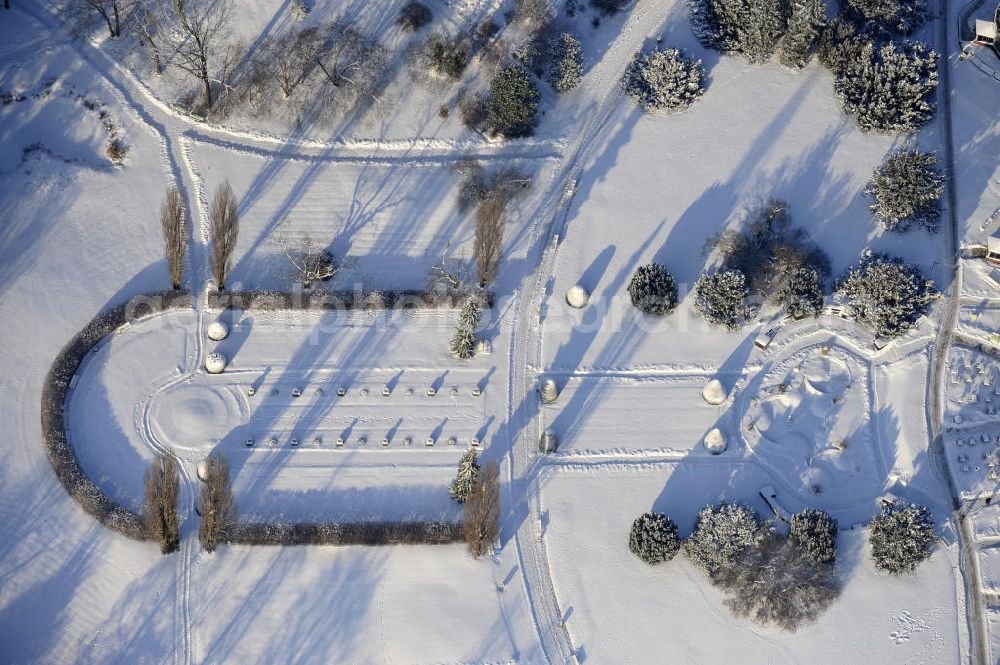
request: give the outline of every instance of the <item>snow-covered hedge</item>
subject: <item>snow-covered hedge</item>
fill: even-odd
[[[43,442],[56,475],[71,497],[78,502],[85,511],[107,527],[136,540],[150,539],[139,514],[115,502],[85,475],[66,433],[64,406],[69,386],[83,359],[106,336],[113,333],[122,325],[134,319],[169,310],[185,309],[191,306],[191,292],[171,290],[137,296],[124,303],[98,314],[64,347],[51,366],[43,386],[41,402],[41,423]]]
[[[462,541],[461,522],[385,522],[301,523],[264,522],[258,523],[238,523],[225,534],[225,542],[230,544],[249,545],[351,545],[373,546],[407,544],[448,544]]]
[[[648,112],[661,111],[680,111],[687,108],[704,94],[703,84],[706,73],[700,62],[691,59],[678,49],[657,50],[636,54],[627,68],[622,81],[622,89],[639,107]]]
[[[939,296],[932,280],[925,278],[918,268],[904,263],[902,259],[867,250],[862,256],[858,264],[848,270],[838,283],[838,293],[846,299],[851,316],[856,320],[871,327],[877,335],[889,338],[899,336],[912,327],[920,316],[925,313],[931,302]]]
[[[933,522],[929,510],[925,507],[898,501],[888,501],[883,503],[880,512],[869,523],[869,540],[872,557],[877,568],[895,575],[913,572],[918,564],[929,557],[935,537]]]
[[[296,291],[259,290],[237,291],[212,292],[209,297],[209,307],[217,309],[239,309],[265,311],[314,309],[321,310],[346,310],[361,309],[368,310],[391,309],[455,309],[460,307],[466,294],[457,290],[453,293],[416,290],[370,290],[366,291],[330,290]],[[493,307],[494,293],[486,291],[481,294],[486,307]]]
[[[680,548],[680,541],[676,524],[664,514],[648,512],[641,515],[634,521],[630,530],[629,543],[629,550],[647,564],[655,564],[668,561],[674,557]]]
[[[944,187],[944,178],[938,168],[938,163],[935,154],[912,149],[905,149],[891,153],[874,173],[865,193],[874,199],[870,209],[881,227],[890,231],[904,232],[917,223],[933,233],[937,230],[941,212],[941,198]]]

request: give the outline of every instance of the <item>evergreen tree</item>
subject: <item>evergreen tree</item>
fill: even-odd
[[[933,281],[925,278],[917,268],[904,263],[901,259],[866,250],[857,265],[849,269],[839,282],[838,291],[847,301],[850,313],[855,320],[871,327],[877,335],[889,338],[899,336],[912,327],[916,321],[939,295],[934,286]]]
[[[521,65],[510,64],[501,68],[491,83],[489,96],[487,102],[487,124],[493,132],[506,138],[516,138],[529,136],[533,133],[539,112],[538,106],[540,95],[528,72]]]
[[[786,0],[689,0],[693,27],[698,38],[704,46],[726,53],[739,53],[752,63],[762,63],[770,59],[786,29],[788,14]]]
[[[816,509],[806,509],[792,516],[789,538],[804,548],[815,565],[826,565],[834,563],[836,556],[836,540],[838,528],[838,522],[824,511]]]
[[[685,554],[691,561],[711,578],[718,579],[739,564],[740,560],[752,549],[761,546],[770,531],[751,508],[739,503],[728,503],[704,508],[699,514],[693,533],[682,545]]]
[[[737,330],[756,314],[756,309],[745,302],[750,293],[746,276],[738,270],[726,270],[710,274],[703,274],[695,284],[695,306],[699,313],[710,323],[722,325],[731,330]]]
[[[548,81],[557,92],[562,93],[570,91],[580,83],[583,70],[582,48],[578,39],[570,33],[565,32],[551,39],[549,45],[550,69],[548,75]]]
[[[939,170],[936,155],[913,149],[904,149],[891,154],[874,173],[865,193],[875,200],[870,208],[881,228],[891,231],[904,232],[914,224],[922,225],[931,232],[936,232],[941,213],[941,200],[944,178]]]
[[[654,263],[638,267],[629,283],[628,290],[633,306],[643,312],[658,315],[665,315],[673,311],[677,304],[678,292],[674,278],[663,265]]]
[[[880,32],[885,36],[894,33],[909,35],[927,19],[927,5],[926,0],[847,0],[845,8],[849,17],[857,23],[866,29]]]
[[[818,317],[823,308],[823,296],[820,272],[810,267],[803,267],[790,274],[779,290],[777,296],[778,303],[783,306],[787,314],[792,317],[798,319],[808,316]]]
[[[481,308],[478,298],[469,296],[464,303],[460,313],[458,327],[451,341],[449,349],[452,356],[458,359],[467,360],[475,355],[476,331],[479,325],[481,316]]]
[[[813,48],[826,24],[826,14],[827,8],[824,0],[792,0],[790,17],[787,30],[779,45],[779,58],[784,65],[795,68],[803,68],[808,62],[812,55]]]
[[[929,557],[935,537],[933,522],[929,510],[925,507],[893,500],[882,503],[880,512],[869,523],[869,541],[871,548],[871,554],[877,568],[895,575],[913,572],[918,564]]]
[[[629,543],[629,550],[647,564],[655,564],[670,560],[675,556],[680,547],[680,542],[676,524],[664,514],[648,512],[641,515],[633,522],[630,532]]]
[[[459,461],[456,476],[450,486],[449,491],[453,499],[460,503],[464,503],[469,494],[475,486],[480,468],[477,452],[473,449],[469,449],[462,457]]]
[[[645,111],[679,111],[688,107],[704,94],[703,82],[705,77],[705,71],[700,62],[692,60],[678,49],[656,50],[651,52],[636,54],[627,69],[622,82],[622,90],[631,97],[636,104]]]

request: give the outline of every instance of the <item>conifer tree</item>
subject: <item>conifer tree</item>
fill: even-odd
[[[449,491],[453,499],[460,503],[464,503],[469,494],[472,490],[476,483],[480,467],[476,450],[470,448],[462,457],[459,461],[456,476],[450,486]]]

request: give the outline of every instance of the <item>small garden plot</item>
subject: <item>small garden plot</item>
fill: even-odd
[[[232,287],[289,289],[295,278],[285,250],[297,251],[308,239],[316,249],[328,249],[344,269],[331,284],[368,289],[421,289],[427,284],[428,270],[445,256],[471,263],[474,240],[475,214],[462,214],[458,206],[460,175],[448,168],[461,162],[462,154],[449,153],[446,157],[408,157],[401,155],[368,161],[364,159],[314,157],[292,158],[257,152],[243,153],[208,143],[195,143],[191,158],[201,176],[202,200],[207,202],[218,185],[228,178],[239,202],[241,225],[230,282]],[[535,176],[532,190],[509,205],[506,218],[504,259],[508,261],[523,257],[528,250],[527,231],[534,220],[529,214],[546,188],[545,176],[535,171],[548,160],[503,160],[503,166],[521,169]]]
[[[581,376],[567,379],[556,404],[542,406],[545,426],[555,431],[559,444],[559,455],[577,456],[617,454],[672,453],[679,455],[710,455],[701,443],[707,432],[720,425],[719,421],[726,417],[726,405],[710,406],[699,396],[707,381],[707,377],[629,379]]]
[[[780,483],[788,485],[811,503],[820,502],[825,506],[840,506],[873,498],[882,488],[887,471],[876,446],[876,439],[870,418],[870,389],[866,362],[842,346],[815,346],[804,347],[784,358],[753,379],[742,393],[744,414],[741,419],[743,436],[755,460],[773,472]]]
[[[542,506],[547,516],[544,538],[559,607],[578,659],[593,662],[663,663],[719,663],[731,661],[735,653],[747,664],[829,662],[832,653],[856,662],[960,664],[963,660],[964,622],[960,621],[964,599],[956,598],[956,555],[954,546],[939,545],[912,577],[898,578],[877,572],[868,558],[866,530],[841,530],[838,537],[838,575],[844,587],[840,598],[813,624],[802,626],[793,634],[732,618],[724,603],[725,599],[683,555],[651,568],[628,551],[629,527],[634,516],[651,509],[667,513],[677,521],[681,537],[688,537],[699,508],[723,498],[745,500],[763,513],[765,509],[755,495],[755,483],[764,482],[749,465],[670,464],[589,468],[547,467],[543,472]],[[671,626],[688,626],[685,639],[678,639]]]
[[[954,345],[950,348],[945,373],[943,377],[945,400],[945,424],[950,427],[956,427],[998,421],[997,411],[1000,406],[1000,357],[963,346]]]
[[[178,312],[148,319],[106,339],[88,357],[78,372],[75,386],[70,390],[65,407],[68,436],[85,474],[109,496],[126,507],[138,510],[143,496],[143,474],[155,453],[145,427],[152,423],[154,440],[159,428],[173,428],[179,440],[191,446],[178,452],[182,453],[201,450],[213,443],[209,437],[220,433],[207,412],[216,404],[202,394],[190,395],[189,400],[177,399],[160,412],[156,405],[156,394],[164,387],[180,382],[194,359],[194,342],[195,316],[193,312]],[[198,426],[209,428],[199,437]],[[170,417],[149,419],[150,414]]]

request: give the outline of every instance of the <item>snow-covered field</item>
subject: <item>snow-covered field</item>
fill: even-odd
[[[748,210],[774,196],[789,202],[793,222],[828,253],[836,277],[866,249],[890,252],[918,265],[943,291],[952,286],[945,232],[882,233],[873,223],[863,191],[873,169],[906,138],[861,132],[837,105],[830,73],[814,62],[801,71],[722,56],[697,44],[683,2],[640,0],[591,28],[593,9],[562,20],[581,35],[586,66],[581,87],[563,96],[542,85],[543,116],[533,138],[502,143],[462,128],[457,97],[488,85],[489,64],[475,62],[459,86],[430,82],[407,63],[419,39],[394,23],[402,2],[314,1],[308,17],[295,24],[289,3],[240,0],[230,35],[252,46],[287,30],[343,18],[382,41],[390,60],[383,104],[340,125],[297,123],[284,112],[201,123],[172,108],[194,85],[173,71],[156,78],[142,57],[94,26],[91,39],[71,36],[48,0],[16,0],[0,23],[0,203],[0,419],[8,433],[0,477],[0,661],[15,663],[405,662],[410,663],[875,663],[916,665],[972,663],[980,628],[994,662],[1000,623],[997,508],[984,503],[998,485],[988,458],[999,440],[991,388],[1000,384],[997,356],[972,348],[994,340],[1000,321],[984,261],[962,260],[956,336],[935,387],[940,327],[955,302],[943,298],[913,332],[877,351],[870,332],[829,312],[816,320],[783,322],[770,344],[754,345],[776,321],[770,308],[738,333],[705,324],[694,310],[691,286],[720,257],[702,250],[710,235],[742,225]],[[230,287],[285,290],[292,284],[282,245],[309,238],[341,259],[338,289],[423,289],[431,267],[445,257],[472,272],[475,215],[458,210],[459,165],[467,159],[529,175],[533,186],[509,208],[497,301],[481,333],[493,349],[463,363],[447,354],[456,310],[317,312],[224,311],[208,307],[208,205],[218,184],[232,183],[242,220]],[[644,510],[665,512],[687,537],[701,507],[723,501],[745,501],[763,515],[818,506],[839,519],[838,600],[817,622],[790,634],[732,617],[720,593],[683,556],[651,568],[627,552],[628,526]],[[101,527],[72,501],[54,475],[41,440],[39,404],[43,379],[60,349],[99,310],[168,286],[157,208],[168,185],[181,186],[194,223],[186,283],[194,294],[191,309],[145,318],[109,337],[82,364],[65,404],[69,437],[87,476],[116,501],[138,510],[143,496],[142,473],[158,451],[168,450],[181,460],[181,550],[169,556]],[[228,455],[239,514],[248,521],[459,520],[462,510],[446,492],[459,457],[473,445],[501,465],[503,508],[499,549],[475,561],[462,545],[362,547],[222,547],[209,555],[197,543],[197,464],[213,450]],[[948,129],[955,144],[955,214],[964,243],[983,242],[982,226],[1000,206],[998,85],[950,57],[952,118],[933,121],[912,140],[922,149],[944,151]],[[705,96],[682,115],[643,115],[617,88],[631,54],[659,40],[701,58],[709,73]],[[865,526],[885,495],[928,505],[939,533],[932,556],[911,577],[882,575],[870,563]],[[632,308],[625,287],[638,264],[665,263],[680,286],[680,307],[657,320]],[[438,30],[459,31],[512,4],[498,0],[431,0]],[[975,541],[962,543],[945,475],[951,472],[956,490],[977,497],[966,523]],[[539,406],[535,386],[551,376],[560,390],[556,403]],[[592,294],[584,310],[568,307],[565,292],[578,283]],[[701,397],[708,380],[719,379],[727,394],[717,406]],[[210,350],[225,354],[226,372],[208,375],[203,361]],[[559,441],[554,455],[538,453],[538,434],[549,427]],[[206,326],[219,319],[231,328],[225,341],[210,341]],[[703,441],[718,428],[728,448],[713,456]],[[107,147],[118,139],[128,150],[119,164],[109,161]],[[937,44],[940,18],[914,36]],[[940,427],[944,454],[936,461],[928,447]]]

